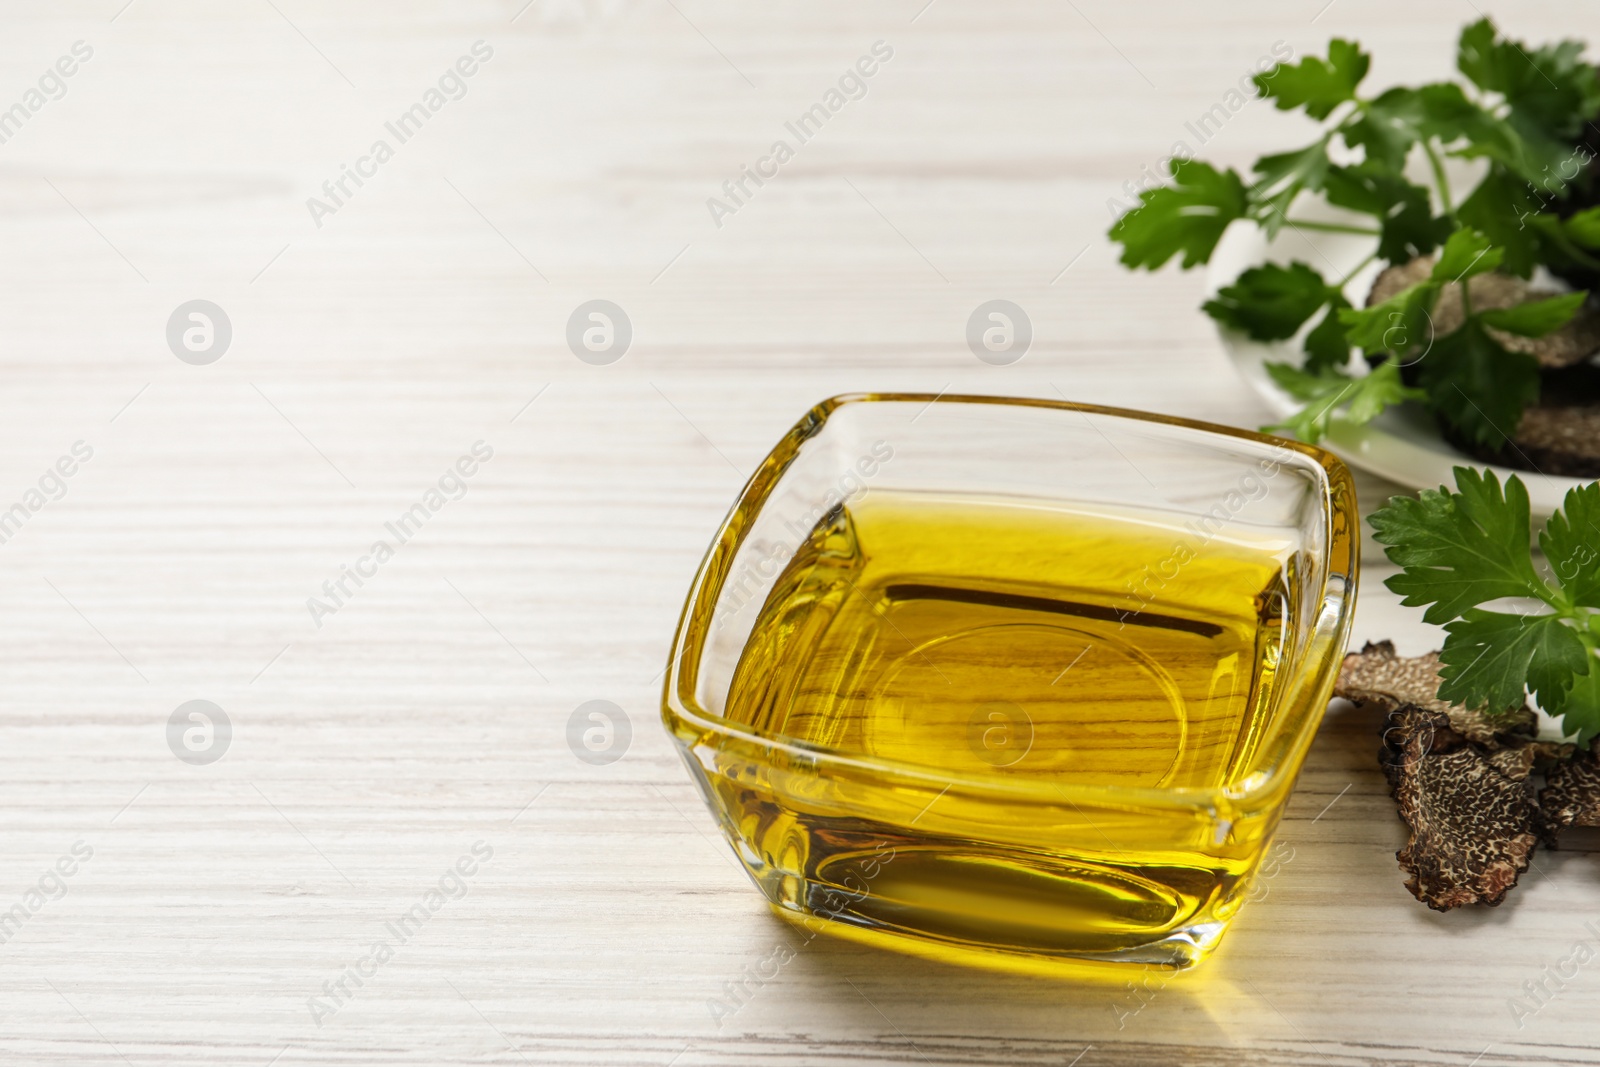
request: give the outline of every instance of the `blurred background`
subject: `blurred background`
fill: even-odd
[[[1292,1064],[1589,1062],[1581,997],[1550,1004],[1524,1031],[1507,1019],[1504,1000],[1583,931],[1556,923],[1507,939],[1508,910],[1438,919],[1405,896],[1390,857],[1403,834],[1371,759],[1370,723],[1325,726],[1283,834],[1293,854],[1201,983],[1100,990],[961,971],[804,937],[772,919],[717,835],[658,724],[659,687],[673,625],[700,556],[747,474],[807,405],[838,392],[885,389],[1065,397],[1256,427],[1270,415],[1232,372],[1201,302],[1200,272],[1130,276],[1104,232],[1178,142],[1236,168],[1303,138],[1303,119],[1228,98],[1264,61],[1324,52],[1329,35],[1356,37],[1375,58],[1368,86],[1448,76],[1472,3],[972,3],[968,0],[740,5],[699,0],[462,0],[458,2],[63,0],[0,4],[0,505],[24,504],[0,546],[0,834],[5,862],[0,917],[0,1051],[13,1063],[785,1063]],[[976,357],[966,331],[977,307],[1009,300],[1032,326],[1026,353],[1003,366]],[[1577,33],[1570,4],[1524,3],[1490,11],[1505,32],[1537,41]],[[1371,580],[1356,635],[1434,644]],[[1525,892],[1573,910],[1585,886],[1556,877]],[[388,924],[436,891],[443,904],[402,938]],[[598,708],[611,730],[600,749],[577,740]],[[1320,819],[1323,847],[1291,848]],[[1364,478],[1368,504],[1392,488]]]

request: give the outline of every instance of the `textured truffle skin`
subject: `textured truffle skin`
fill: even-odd
[[[1399,657],[1391,641],[1366,644],[1360,652],[1348,654],[1343,661],[1334,694],[1359,703],[1379,706],[1390,712],[1406,703],[1447,715],[1451,729],[1480,744],[1515,743],[1516,737],[1533,737],[1537,719],[1533,712],[1525,706],[1514,713],[1491,719],[1479,712],[1438,699],[1440,659],[1437,651],[1414,657]]]
[[[1487,332],[1506,349],[1534,356],[1543,372],[1540,400],[1525,410],[1506,445],[1488,447],[1441,423],[1440,429],[1448,444],[1481,461],[1552,475],[1583,478],[1600,478],[1600,405],[1587,388],[1572,392],[1570,377],[1591,371],[1600,352],[1600,302],[1590,298],[1563,327],[1541,338],[1521,337],[1491,328]],[[1532,289],[1527,281],[1495,271],[1469,278],[1467,284],[1475,310],[1499,309],[1556,296],[1558,292]],[[1428,256],[1386,268],[1379,274],[1367,298],[1368,308],[1429,277],[1435,258]],[[1465,321],[1459,283],[1446,283],[1431,314],[1426,350],[1433,339],[1455,331]],[[1405,368],[1408,383],[1414,384],[1415,366]]]
[[[1584,304],[1567,324],[1542,338],[1527,338],[1491,328],[1489,333],[1506,349],[1535,356],[1542,368],[1553,369],[1579,364],[1600,350],[1600,310],[1591,302]],[[1557,291],[1533,289],[1522,279],[1493,271],[1467,279],[1474,310],[1502,309],[1522,303],[1548,299],[1561,295]],[[1434,257],[1428,256],[1384,269],[1377,277],[1366,301],[1369,308],[1428,278],[1434,266]],[[1443,288],[1430,318],[1433,337],[1446,335],[1459,328],[1465,318],[1459,283],[1449,282]]]
[[[1557,476],[1581,478],[1600,478],[1600,403],[1563,403],[1558,399],[1543,401],[1525,410],[1509,443],[1500,449],[1488,448],[1454,434],[1444,435],[1451,445],[1481,461]]]
[[[1600,764],[1592,750],[1585,750],[1560,763],[1548,773],[1546,786],[1538,797],[1545,819],[1552,832],[1571,826],[1600,827]]]
[[[1400,815],[1412,834],[1396,857],[1407,876],[1406,887],[1416,898],[1438,912],[1477,903],[1497,906],[1516,883],[1540,841],[1541,819],[1529,779],[1509,777],[1496,768],[1480,747],[1451,729],[1446,715],[1412,705],[1403,705],[1388,715],[1383,762]]]
[[[1379,759],[1402,819],[1410,830],[1409,842],[1396,854],[1411,894],[1434,910],[1446,911],[1469,904],[1499,905],[1529,865],[1538,844],[1553,832],[1534,792],[1532,772],[1553,764],[1558,771],[1570,764],[1571,747],[1539,741],[1534,737],[1536,718],[1529,708],[1498,718],[1437,699],[1439,659],[1437,651],[1416,657],[1398,657],[1391,642],[1380,642],[1346,656],[1335,689],[1336,695],[1387,711]],[[1600,767],[1585,753],[1592,776],[1581,783],[1574,777],[1573,804],[1591,803],[1584,811],[1600,825]]]

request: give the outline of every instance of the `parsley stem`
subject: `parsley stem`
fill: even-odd
[[[1381,232],[1377,229],[1336,223],[1286,218],[1287,223],[1299,229],[1310,230],[1321,232],[1349,234],[1378,237]]]
[[[1377,259],[1379,254],[1375,248],[1362,260],[1346,272],[1344,276],[1344,281],[1347,281]]]
[[[1435,181],[1445,215],[1454,218],[1455,214],[1449,182],[1445,173],[1442,161],[1429,139],[1423,139],[1421,144],[1429,162]]]

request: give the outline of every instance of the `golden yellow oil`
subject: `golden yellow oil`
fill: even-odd
[[[1127,512],[1048,506],[1016,499],[876,490],[824,516],[775,582],[749,637],[726,700],[725,716],[751,728],[851,756],[950,775],[1033,782],[1077,798],[1096,786],[1202,793],[1239,782],[1269,726],[1272,688],[1283,642],[1288,541],[1235,523],[1223,530]],[[1176,803],[1134,810],[1118,802],[1090,811],[1072,801],[1075,826],[1019,810],[1015,827],[985,826],[985,839],[1014,838],[1007,848],[981,845],[961,827],[997,821],[954,793],[908,821],[887,773],[881,790],[849,788],[850,818],[825,815],[844,788],[823,780],[782,789],[730,781],[718,786],[746,860],[782,909],[839,920],[858,938],[910,933],[924,952],[998,946],[1022,954],[1116,956],[1185,929],[1224,925],[1277,816],[1240,811],[1237,826]]]

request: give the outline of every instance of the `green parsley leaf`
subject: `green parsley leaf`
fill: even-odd
[[[1543,257],[1539,230],[1529,225],[1530,218],[1539,214],[1544,206],[1525,180],[1511,174],[1502,167],[1495,164],[1470,195],[1457,206],[1457,217],[1462,225],[1481,231],[1496,245],[1506,250],[1501,269],[1520,277],[1528,277]]]
[[[1500,40],[1491,21],[1485,18],[1463,29],[1458,46],[1458,69],[1481,89],[1503,95],[1514,117],[1559,139],[1570,140],[1580,136],[1584,121],[1600,109],[1600,74],[1582,59],[1584,43],[1569,39],[1537,48],[1509,39]]]
[[[1486,157],[1500,162],[1515,174],[1534,186],[1546,189],[1550,193],[1563,193],[1569,179],[1562,176],[1565,161],[1573,157],[1575,149],[1571,144],[1554,138],[1541,128],[1521,120],[1515,112],[1504,119],[1489,116],[1476,122],[1467,135],[1479,143],[1466,147],[1455,153],[1464,158]]]
[[[1569,489],[1561,509],[1551,516],[1539,538],[1540,547],[1560,583],[1564,596],[1574,605],[1600,609],[1600,482]],[[1599,615],[1590,617],[1600,621]]]
[[[1523,411],[1538,399],[1540,387],[1539,363],[1532,355],[1507,350],[1487,332],[1480,317],[1474,315],[1452,333],[1436,339],[1419,364],[1419,384],[1428,392],[1430,408],[1454,428],[1483,447],[1502,448],[1522,418]]]
[[[1587,665],[1587,672],[1574,678],[1572,686],[1566,693],[1559,709],[1545,708],[1551,713],[1560,715],[1564,732],[1577,735],[1577,744],[1587,746],[1600,731],[1600,670],[1591,660]]]
[[[1404,569],[1384,582],[1409,607],[1428,605],[1423,621],[1439,625],[1461,616],[1468,609],[1499,598],[1534,596],[1543,586],[1533,568],[1530,550],[1530,506],[1525,486],[1517,476],[1509,477],[1503,490],[1493,472],[1454,468],[1457,493],[1441,488],[1421,491],[1416,498],[1396,497],[1369,518],[1378,542],[1385,545],[1390,560]]]
[[[1563,229],[1570,240],[1585,248],[1600,249],[1600,207],[1594,207],[1576,213],[1563,220]]]
[[[1354,166],[1330,168],[1323,182],[1324,196],[1331,204],[1376,216],[1380,227],[1378,255],[1390,263],[1405,263],[1418,256],[1429,254],[1449,236],[1455,226],[1448,217],[1433,217],[1429,192],[1371,161]]]
[[[1170,169],[1175,184],[1141,192],[1141,205],[1129,211],[1112,225],[1108,236],[1123,245],[1122,263],[1131,268],[1157,269],[1181,251],[1184,270],[1208,261],[1227,224],[1246,215],[1246,190],[1240,177],[1230,168],[1219,171],[1202,161],[1173,159]]]
[[[1304,263],[1296,261],[1285,267],[1271,263],[1244,271],[1235,282],[1220,289],[1216,297],[1203,305],[1203,310],[1225,326],[1243,332],[1257,341],[1283,340],[1293,336],[1307,320],[1329,301],[1329,287],[1320,274]]]
[[[1264,365],[1268,374],[1278,386],[1295,398],[1304,401],[1313,399],[1326,394],[1330,388],[1345,388],[1353,384],[1354,380],[1344,373],[1323,374],[1315,373],[1287,363],[1269,362]]]
[[[1355,388],[1355,381],[1342,375],[1317,376],[1308,374],[1289,364],[1271,362],[1265,366],[1271,377],[1289,393],[1305,403],[1304,407],[1280,422],[1262,426],[1263,432],[1282,432],[1307,443],[1317,443],[1328,433],[1337,410],[1348,401]]]
[[[1449,153],[1465,158],[1490,158],[1526,182],[1543,184],[1550,180],[1552,170],[1560,167],[1562,159],[1571,154],[1571,148],[1536,126],[1499,115],[1468,99],[1460,87],[1453,83],[1433,83],[1415,90],[1416,100],[1406,105],[1405,114],[1421,114],[1416,120],[1418,137],[1437,137],[1442,145],[1458,145]]]
[[[1283,421],[1263,428],[1268,431],[1284,430],[1303,441],[1314,443],[1326,435],[1337,416],[1347,423],[1359,425],[1368,422],[1388,406],[1403,400],[1424,398],[1421,391],[1405,386],[1396,363],[1384,362],[1362,377],[1352,378],[1336,371],[1312,372],[1283,363],[1268,363],[1265,368],[1276,384],[1307,405]]]
[[[1269,375],[1278,386],[1295,398],[1303,401],[1313,399],[1326,394],[1330,388],[1346,388],[1354,383],[1354,379],[1342,373],[1323,374],[1315,373],[1287,363],[1269,362],[1264,365]]]
[[[1426,398],[1422,390],[1404,385],[1399,364],[1385,361],[1357,380],[1358,387],[1350,398],[1345,415],[1346,421],[1358,425],[1368,423],[1390,405],[1406,400],[1422,400]]]
[[[1427,195],[1425,191],[1371,161],[1354,165],[1330,167],[1324,181],[1324,196],[1331,204],[1378,217],[1384,216],[1407,193],[1407,187]]]
[[[1304,369],[1317,373],[1332,370],[1341,370],[1348,363],[1351,350],[1351,343],[1340,317],[1341,313],[1352,307],[1342,293],[1335,289],[1327,311],[1319,321],[1307,334],[1302,345],[1305,355]]]
[[[1456,231],[1446,241],[1431,274],[1433,280],[1443,282],[1460,281],[1497,269],[1504,257],[1504,250],[1495,247],[1488,237],[1474,230],[1464,228]]]
[[[1225,327],[1238,330],[1259,341],[1285,340],[1295,335],[1319,309],[1328,309],[1304,339],[1305,369],[1313,373],[1341,369],[1349,361],[1350,345],[1338,314],[1351,306],[1337,286],[1329,285],[1316,270],[1297,260],[1286,267],[1271,263],[1244,271],[1235,282],[1219,290],[1216,297],[1202,305],[1204,310]]]
[[[1448,636],[1441,653],[1439,698],[1469,707],[1485,706],[1491,714],[1513,710],[1523,705],[1528,690],[1536,691],[1540,704],[1548,710],[1560,709],[1575,675],[1587,672],[1592,655],[1574,630],[1553,613],[1527,616],[1472,609],[1445,626]]]
[[[1371,58],[1354,42],[1336,38],[1330,41],[1328,60],[1308,56],[1295,65],[1281,64],[1253,79],[1263,96],[1272,99],[1280,111],[1303,107],[1311,117],[1320,120],[1326,118],[1339,104],[1355,99],[1355,90],[1368,71]]]
[[[1367,163],[1397,174],[1401,171],[1412,146],[1427,135],[1428,114],[1424,98],[1416,89],[1396,87],[1386,91],[1371,101],[1340,129],[1341,135],[1347,145],[1364,149]]]
[[[1508,308],[1483,310],[1477,317],[1487,326],[1520,336],[1536,338],[1545,336],[1567,324],[1587,299],[1587,291],[1578,291],[1543,300],[1525,302]]]
[[[1275,235],[1287,220],[1286,213],[1301,192],[1321,190],[1330,165],[1326,150],[1330,138],[1326,137],[1299,150],[1262,157],[1252,166],[1258,180],[1249,188],[1249,199],[1253,209],[1252,214],[1269,238]]]
[[[1456,493],[1442,487],[1411,498],[1396,497],[1368,519],[1391,560],[1404,569],[1385,583],[1409,606],[1430,605],[1423,619],[1445,625],[1439,698],[1496,713],[1520,707],[1531,690],[1544,711],[1561,717],[1564,730],[1586,744],[1600,732],[1600,671],[1594,662],[1600,635],[1600,581],[1600,483],[1573,490],[1546,525],[1539,540],[1561,585],[1555,589],[1536,572],[1529,545],[1530,508],[1525,486],[1513,475],[1502,488],[1493,473],[1455,468]],[[1554,611],[1520,613],[1485,610],[1482,605],[1505,597],[1539,601]]]
[[[1396,201],[1380,219],[1379,257],[1391,263],[1404,263],[1416,257],[1430,254],[1448,238],[1455,224],[1447,217],[1432,215],[1430,198],[1425,190],[1413,185],[1400,193]]]
[[[1443,283],[1428,280],[1404,289],[1378,304],[1359,309],[1348,309],[1340,311],[1340,320],[1346,328],[1349,342],[1369,353],[1384,353],[1407,354],[1415,347],[1428,344],[1432,334],[1431,314]]]
[[[1364,150],[1367,162],[1397,175],[1401,173],[1412,146],[1434,137],[1444,146],[1465,142],[1457,154],[1481,154],[1505,160],[1529,181],[1538,179],[1540,163],[1532,162],[1536,153],[1526,146],[1512,126],[1467,97],[1459,85],[1451,82],[1438,82],[1415,87],[1393,87],[1367,103],[1338,130],[1347,144]]]

